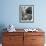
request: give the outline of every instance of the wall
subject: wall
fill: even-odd
[[[42,0],[43,1],[39,0],[1,0],[1,9],[0,22],[0,26],[2,24],[6,26],[10,24],[12,24],[17,28],[27,28],[31,27],[29,28],[34,27],[40,27],[38,26],[46,28],[46,21],[45,23],[46,17],[46,12],[45,14],[46,10],[46,4],[45,6],[46,2],[46,1]],[[19,5],[34,5],[34,23],[19,23]]]
[[[46,25],[45,19],[46,21],[46,12],[45,14],[46,10],[46,5],[45,7],[46,1],[42,0],[43,1],[39,0],[1,0],[1,11],[0,20],[0,24],[3,24],[7,26],[7,25],[12,24],[17,28],[23,28],[36,27],[40,27],[38,26],[46,28],[45,23]],[[34,5],[34,23],[19,23],[19,5]]]

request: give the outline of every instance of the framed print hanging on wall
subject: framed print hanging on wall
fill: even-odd
[[[19,8],[19,21],[23,23],[29,23],[34,22],[34,5],[20,5]]]

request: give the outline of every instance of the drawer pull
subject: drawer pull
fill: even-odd
[[[35,40],[37,39],[33,39],[31,40]]]
[[[11,40],[13,40],[13,38],[8,38]]]
[[[8,39],[13,40],[11,38]]]

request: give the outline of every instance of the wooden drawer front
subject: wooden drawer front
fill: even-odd
[[[37,36],[35,35],[39,36],[43,35],[44,37],[44,32],[26,32],[25,31],[24,36],[34,35]]]
[[[32,46],[45,46],[42,44],[32,44]]]
[[[43,44],[44,42],[44,36],[32,36],[32,44]]]
[[[29,36],[25,36],[27,37],[24,37],[24,46],[31,46],[32,42],[31,38],[32,39],[33,38]]]
[[[24,36],[24,46],[44,46],[44,36]]]
[[[23,36],[23,32],[4,32],[3,35],[6,36]]]
[[[2,46],[23,46],[23,43],[18,43],[20,44],[16,43],[18,44],[13,43],[15,44],[2,44]]]
[[[3,38],[3,44],[9,43],[9,37],[5,36]]]
[[[17,45],[11,44],[4,44],[1,46],[15,46]]]
[[[8,44],[11,43],[9,44],[16,43],[17,42],[22,43],[23,39],[23,36],[7,36],[3,37],[3,42],[4,44]]]

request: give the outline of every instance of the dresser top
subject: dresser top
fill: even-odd
[[[16,29],[15,33],[16,32],[27,32],[23,29]],[[39,31],[32,31],[34,32],[30,31],[27,31],[31,33],[32,32],[32,33],[35,32],[33,33],[40,32],[44,32],[41,30],[37,30]],[[7,30],[7,32],[8,32],[8,31]]]

